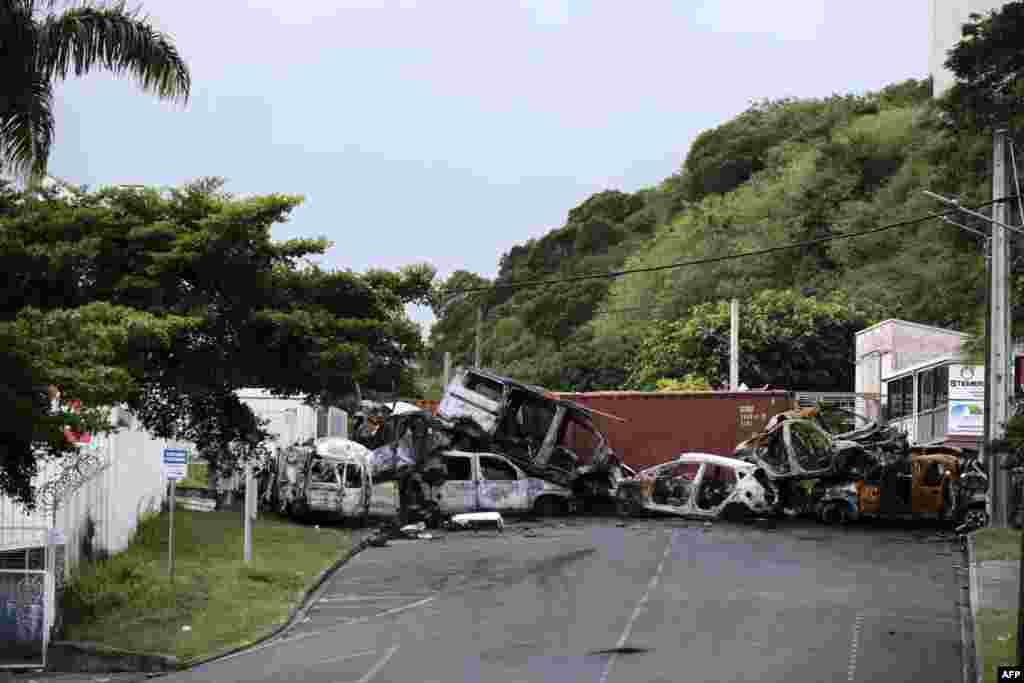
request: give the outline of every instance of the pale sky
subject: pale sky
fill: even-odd
[[[335,243],[321,263],[357,271],[427,261],[444,277],[460,267],[493,278],[502,252],[563,224],[570,209],[604,188],[631,191],[656,184],[679,168],[693,139],[763,98],[812,97],[874,89],[928,72],[928,0],[603,0],[148,0],[142,7],[160,29],[171,35],[193,71],[193,95],[186,108],[141,94],[133,83],[102,74],[61,84],[56,95],[57,132],[49,172],[70,182],[95,187],[113,184],[175,185],[202,176],[226,176],[228,190],[239,194],[290,193],[307,197],[290,222],[275,228],[274,237],[325,236]],[[414,319],[429,324],[429,310],[412,309]]]

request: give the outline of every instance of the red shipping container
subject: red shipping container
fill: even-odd
[[[682,452],[699,452],[731,456],[738,444],[762,431],[770,418],[779,413],[796,407],[794,394],[783,391],[745,391],[741,392],[600,392],[555,394],[560,398],[625,419],[625,423],[596,416],[595,421],[623,462],[637,470],[671,460]]]

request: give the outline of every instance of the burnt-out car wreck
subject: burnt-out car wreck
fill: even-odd
[[[976,477],[961,479],[961,473],[978,469],[969,467],[971,456],[959,449],[944,447],[911,447],[905,434],[894,428],[839,409],[808,408],[776,414],[762,433],[736,447],[735,457],[760,467],[777,492],[776,514],[812,516],[826,522],[844,522],[864,517],[923,518],[960,522],[972,516],[977,517],[984,504]]]
[[[412,411],[389,415],[380,427],[361,440],[371,451],[370,468],[374,481],[398,480],[402,505],[407,517],[438,517],[445,482],[451,479],[450,467],[454,457],[469,454],[490,454],[515,464],[516,484],[532,509],[540,512],[567,509],[565,492],[571,492],[575,503],[586,504],[600,500],[613,501],[625,469],[595,423],[597,418],[620,419],[559,398],[543,388],[527,384],[472,367],[457,373],[446,389],[436,415],[426,411]],[[474,478],[480,501],[493,500],[486,488],[502,486],[498,481],[491,482],[486,474]],[[473,471],[483,472],[483,465],[473,465]]]

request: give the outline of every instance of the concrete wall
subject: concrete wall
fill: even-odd
[[[961,40],[961,25],[968,21],[971,13],[985,13],[990,10],[999,9],[1005,4],[1005,0],[931,0],[929,22],[930,33],[929,50],[929,72],[934,80],[934,95],[939,98],[954,82],[953,74],[942,66],[948,57],[947,52]]]

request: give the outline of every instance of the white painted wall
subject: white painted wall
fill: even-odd
[[[98,464],[77,488],[69,490],[55,512],[39,509],[31,513],[10,499],[0,498],[0,548],[17,546],[24,543],[36,543],[38,538],[19,533],[17,527],[29,526],[55,528],[64,534],[67,545],[67,564],[73,567],[80,559],[82,541],[90,516],[95,524],[94,549],[115,552],[124,549],[132,538],[140,517],[150,510],[158,510],[166,495],[166,488],[161,465],[163,449],[185,445],[154,438],[138,428],[132,418],[129,426],[109,435],[93,435],[91,444],[81,446],[97,455]],[[37,486],[54,479],[63,467],[59,462],[44,464],[35,480]]]
[[[983,14],[991,10],[999,9],[1005,4],[1005,0],[931,0],[930,11],[929,71],[934,81],[934,96],[939,97],[954,84],[953,74],[942,66],[948,57],[947,52],[961,40],[961,26],[968,21],[971,13]]]

